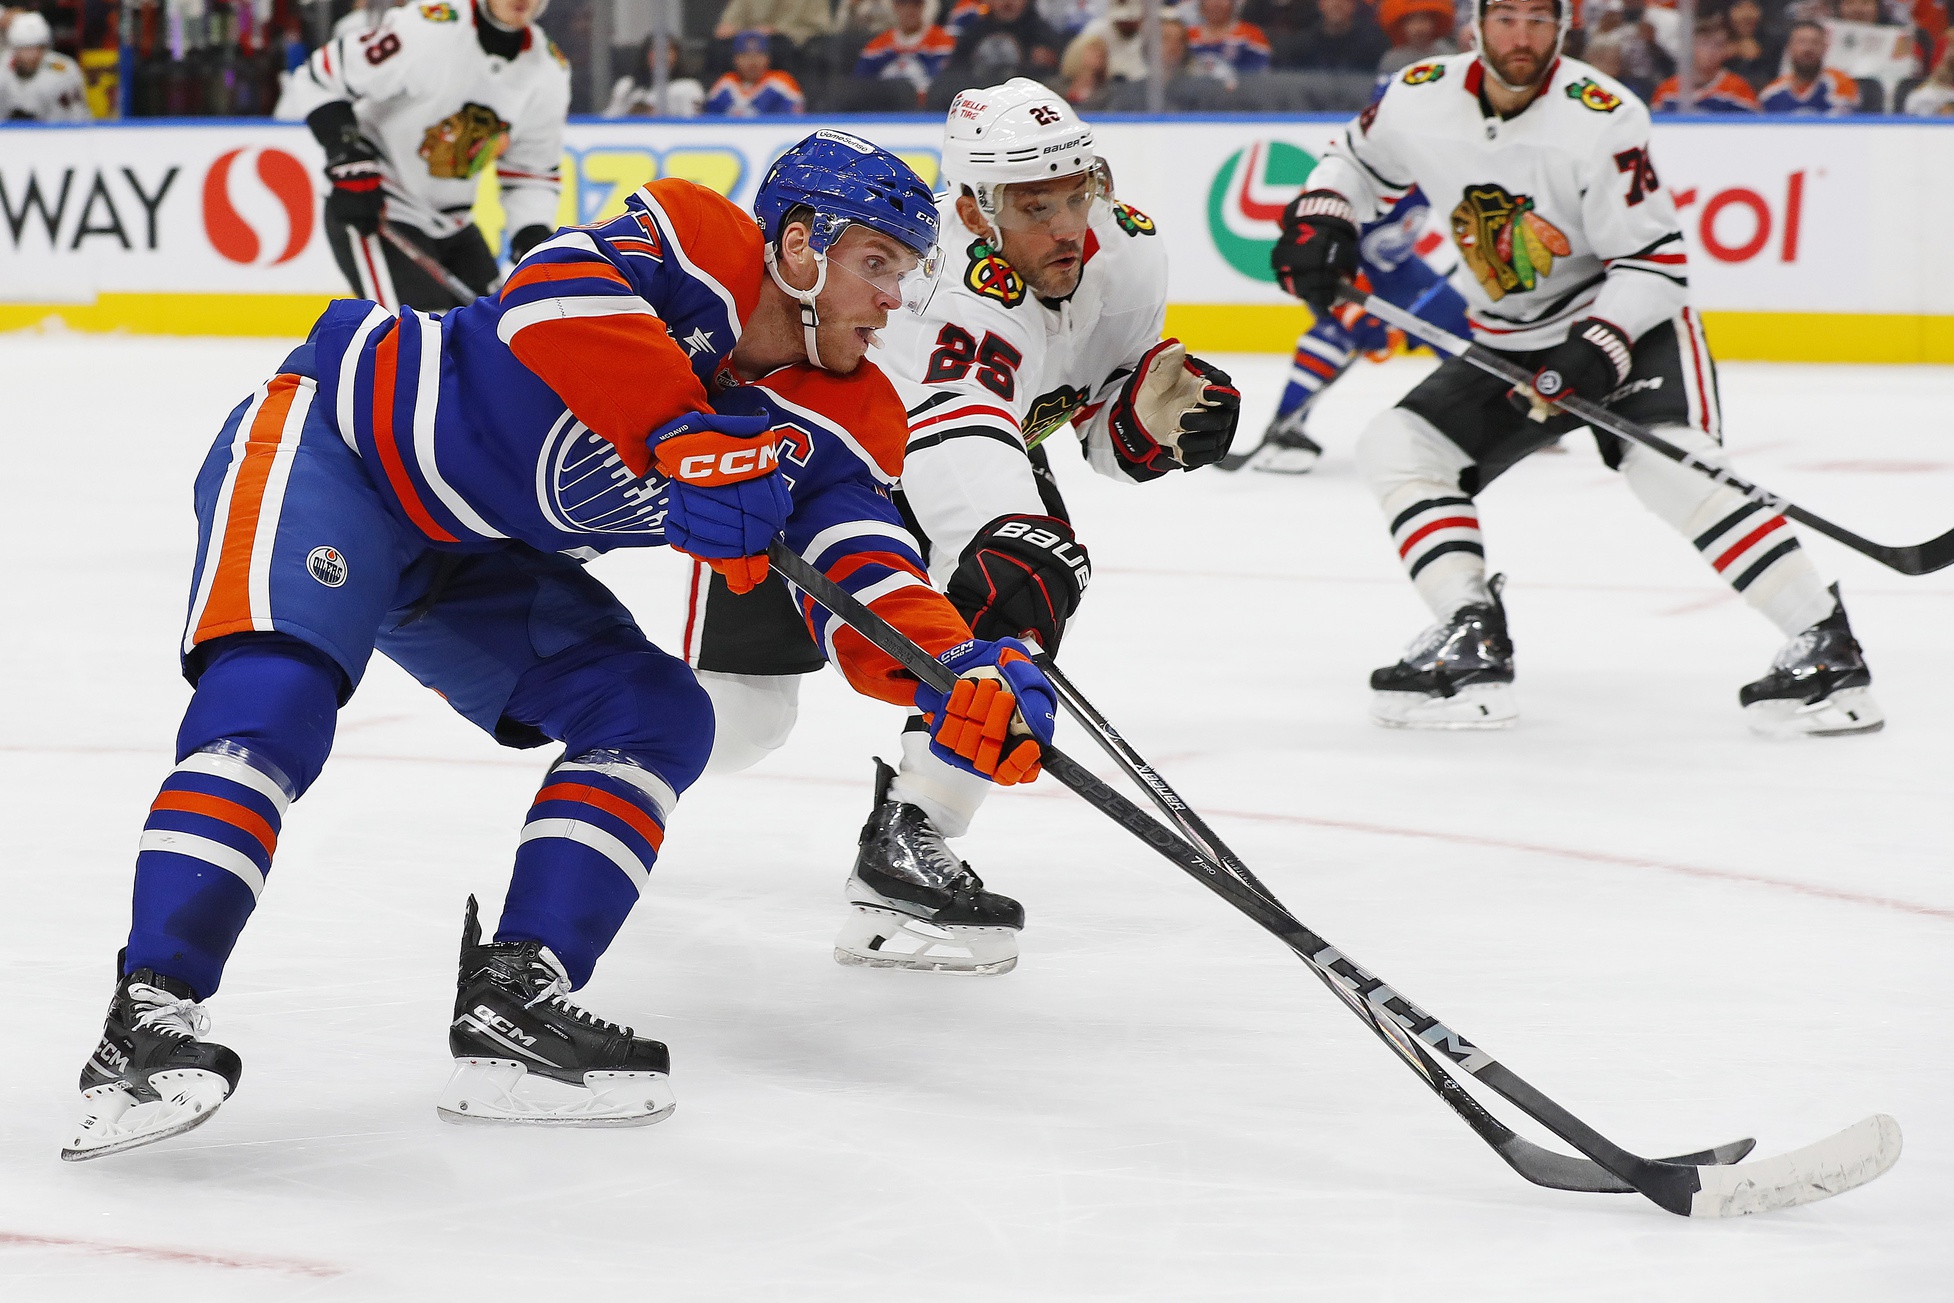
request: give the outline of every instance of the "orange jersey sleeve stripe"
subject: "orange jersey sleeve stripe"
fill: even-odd
[[[191,640],[195,642],[253,628],[249,581],[261,510],[282,432],[301,380],[297,375],[281,374],[267,384],[267,395],[253,419],[232,492],[226,520],[213,523],[211,546],[217,550],[216,567],[209,598]]]
[[[975,636],[947,598],[927,587],[911,586],[887,594],[870,605],[872,609],[933,656]],[[833,639],[837,666],[858,693],[905,707],[914,704],[916,681],[905,668],[850,627],[838,628]]]
[[[238,803],[221,797],[198,792],[172,789],[161,792],[151,806],[151,811],[178,811],[211,817],[247,833],[260,843],[267,855],[275,853],[277,833],[261,815]]]
[[[656,851],[662,848],[665,832],[644,810],[613,794],[589,785],[568,782],[553,784],[540,790],[535,799],[537,803],[555,800],[580,802],[618,818],[639,834]]]
[[[848,578],[867,565],[881,565],[913,576],[927,584],[927,577],[910,561],[898,554],[882,551],[863,551],[843,557],[827,570],[828,577],[835,582],[844,584]]]
[[[707,409],[710,401],[687,356],[659,318],[635,313],[539,321],[524,328],[509,344],[515,357],[551,387],[578,419],[617,449],[628,471],[641,478],[650,470],[649,434],[685,414]]]
[[[628,289],[629,281],[617,270],[602,259],[576,262],[543,262],[527,263],[518,268],[504,285],[500,295],[505,297],[512,291],[533,285],[571,279],[598,279],[611,281]]]

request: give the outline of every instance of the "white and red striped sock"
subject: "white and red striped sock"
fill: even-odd
[[[1415,587],[1437,619],[1445,619],[1463,606],[1491,602],[1491,596],[1486,584],[1483,542],[1475,504],[1454,487],[1434,482],[1404,484],[1386,497],[1383,505],[1389,516],[1393,543]]]

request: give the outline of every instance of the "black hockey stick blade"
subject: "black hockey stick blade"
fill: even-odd
[[[1399,1023],[1400,1014],[1375,993],[1380,989],[1443,1034],[1444,1043],[1493,1062],[1461,1038],[1405,1002],[1297,922],[1265,889],[1255,890],[1153,819],[1055,747],[1045,747],[1042,765],[1065,785],[1287,944],[1338,999],[1347,1006],[1516,1172],[1537,1185],[1583,1192],[1625,1192],[1642,1189],[1609,1168],[1549,1151],[1517,1135],[1486,1110],[1432,1056],[1425,1042],[1406,1033],[1412,1025]],[[776,538],[769,551],[772,562],[785,577],[919,677],[946,692],[954,683],[954,674]],[[1749,1151],[1750,1141],[1741,1141],[1678,1159],[1731,1162]],[[1321,960],[1323,954],[1334,955],[1340,971]]]
[[[1673,444],[1645,426],[1621,416],[1594,402],[1571,396],[1549,403],[1598,429],[1642,445],[1824,535],[1903,574],[1918,576],[1954,565],[1954,529],[1917,545],[1892,546],[1875,543]],[[1339,292],[1340,300],[1360,306],[1365,312],[1530,394],[1532,378],[1525,370],[1500,355],[1456,335],[1374,295],[1366,295],[1346,284]]]
[[[1033,657],[1052,683],[1065,710],[1181,831],[1186,839],[1278,910],[1282,908],[1271,893],[1223,840],[1084,695],[1057,664],[1051,653],[1042,651]],[[1580,1192],[1633,1193],[1635,1188],[1589,1159],[1567,1156],[1525,1140],[1482,1109],[1451,1097],[1449,1090],[1458,1088],[1453,1077],[1438,1071],[1426,1056],[1406,1062],[1521,1176],[1542,1186]],[[1677,1165],[1737,1163],[1753,1149],[1756,1141],[1746,1138],[1698,1152],[1657,1160]],[[1374,1027],[1403,1058],[1402,1050],[1381,1028]],[[1375,1022],[1371,1012],[1353,1005],[1367,1022]]]

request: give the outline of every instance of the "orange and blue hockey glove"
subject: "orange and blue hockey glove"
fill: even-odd
[[[993,641],[972,640],[938,655],[937,660],[960,675],[951,693],[944,693],[920,684],[914,699],[930,726],[930,748],[941,760],[1004,786],[1033,781],[1039,776],[1043,745],[1051,742],[1055,725],[1056,693],[1023,644],[1012,637]]]
[[[765,579],[768,571],[767,547],[784,526],[791,509],[790,495],[779,473],[771,415],[735,416],[696,411],[667,424],[651,436],[656,471],[669,480],[664,531],[669,545],[707,563],[725,578],[733,594],[747,593]]]

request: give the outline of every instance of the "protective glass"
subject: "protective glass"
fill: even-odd
[[[1535,11],[1522,11],[1511,5],[1503,4],[1489,4],[1481,20],[1486,29],[1510,32],[1531,29],[1536,30],[1557,27],[1560,21],[1557,14],[1545,14]]]
[[[900,261],[893,259],[879,246],[863,244],[844,251],[831,246],[828,256],[829,267],[840,269],[872,286],[885,295],[900,299],[905,310],[919,315],[925,310],[937,287],[943,264],[940,247],[933,245],[912,264],[905,258]]]
[[[1093,203],[1112,199],[1113,190],[1110,173],[1103,160],[1095,160],[1094,166],[1085,173],[1056,179],[1058,183],[1035,192],[1029,191],[1025,182],[1000,186],[992,219],[1001,230],[1017,232],[1047,232],[1060,227],[1082,230],[1091,221]],[[1078,176],[1084,177],[1084,185],[1075,183]]]

